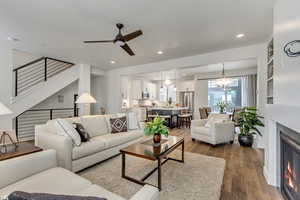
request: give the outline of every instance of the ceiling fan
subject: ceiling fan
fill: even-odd
[[[140,30],[138,30],[136,31],[123,36],[121,32],[121,30],[124,26],[124,25],[120,23],[116,24],[116,25],[119,30],[118,34],[116,35],[115,39],[111,40],[107,40],[93,41],[84,41],[84,43],[110,43],[110,42],[118,45],[124,50],[131,56],[135,55],[131,48],[129,46],[126,42],[127,42],[138,37],[144,33]]]

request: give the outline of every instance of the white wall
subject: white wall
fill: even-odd
[[[194,117],[195,119],[199,119],[200,117],[199,108],[201,107],[208,106],[208,80],[195,80],[195,88],[194,111]]]
[[[106,109],[106,93],[107,95],[106,87],[106,79],[104,76],[100,76],[92,75],[91,80],[91,94],[97,101],[97,103],[91,105],[91,112],[93,115],[100,114],[100,108],[103,107]]]
[[[257,45],[255,45],[244,47],[225,50],[204,54],[199,55],[168,60],[160,62],[134,66],[112,70],[107,72],[108,90],[109,91],[107,99],[109,112],[114,113],[119,112],[121,107],[121,92],[120,94],[121,76],[123,75],[127,75],[143,73],[147,73],[157,71],[162,71],[180,68],[185,67],[207,65],[212,64],[229,61],[234,61],[252,58],[256,58],[260,57],[261,49],[264,48],[261,43]]]
[[[289,42],[300,39],[300,16],[299,11],[300,5],[300,1],[290,0],[278,0],[275,6],[274,13],[274,46],[275,44],[274,53],[275,51],[274,58],[274,102],[277,104],[300,105],[300,81],[299,77],[300,73],[300,57],[296,57],[292,58],[286,55],[283,50],[284,46]],[[299,50],[300,43],[297,49]]]
[[[35,109],[39,109],[44,108],[42,109],[55,108],[73,108],[74,106],[74,94],[78,94],[78,81],[75,81],[50,97],[40,103],[32,108]],[[59,102],[58,100],[58,96],[63,96],[63,102]]]
[[[12,70],[12,47],[10,42],[6,41],[0,39],[0,101],[4,104],[9,107],[10,101],[12,94],[13,90],[12,89],[12,75],[13,77]],[[2,129],[3,130],[10,129],[12,128],[12,124],[11,117],[9,116],[0,116],[0,130]]]
[[[194,91],[195,87],[195,85],[194,80],[177,80],[176,83],[177,90],[178,92],[183,91]]]
[[[28,63],[37,59],[43,56],[39,56],[35,55],[25,52],[14,49],[12,52],[13,54],[13,68],[16,68]]]

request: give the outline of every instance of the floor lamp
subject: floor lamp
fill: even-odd
[[[12,138],[7,132],[3,131],[2,132],[0,135],[0,147],[4,147],[6,153],[7,151],[7,144],[13,144],[15,147],[16,149],[17,145],[15,142],[14,142]],[[12,114],[12,111],[3,104],[0,101],[0,115],[4,116],[5,115]]]

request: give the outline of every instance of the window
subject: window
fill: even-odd
[[[174,85],[165,86],[162,88],[160,88],[160,101],[165,101],[165,102],[169,100],[169,98],[172,98],[172,102],[175,102],[176,100],[176,94],[175,85],[173,84]]]
[[[217,85],[217,80],[209,80],[208,83],[208,101],[209,105],[215,113],[219,111],[219,109],[217,105],[218,102],[223,101],[229,103],[230,105],[227,109],[228,112],[233,111],[234,106],[235,107],[241,107],[242,105],[242,82],[241,78],[234,78],[230,80],[232,81],[231,82],[224,90],[224,88]]]

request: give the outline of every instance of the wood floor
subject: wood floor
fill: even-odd
[[[231,144],[219,145],[215,147],[198,141],[192,141],[189,129],[174,129],[171,131],[171,135],[185,135],[185,151],[190,152],[197,153],[210,156],[218,157],[222,158],[226,160],[226,167],[224,176],[221,196],[221,200],[282,200],[281,196],[275,187],[270,186],[267,184],[263,175],[263,151],[256,149],[240,147],[237,141],[232,145]]]

